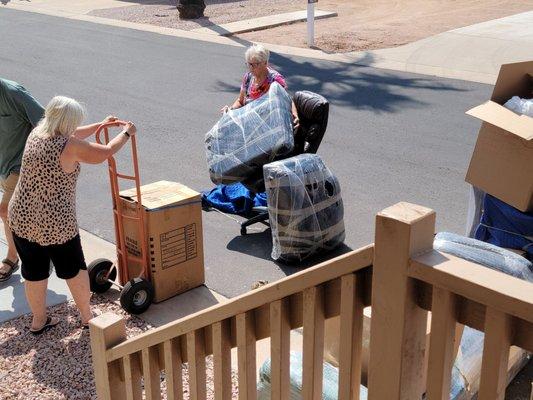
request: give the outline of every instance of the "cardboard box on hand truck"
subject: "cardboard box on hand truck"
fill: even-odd
[[[147,237],[139,238],[137,222],[126,217],[135,215],[135,210],[137,198],[135,188],[120,192],[123,211],[126,216],[123,221],[127,252],[135,256],[140,256],[141,240],[145,240],[147,244],[147,253],[149,270],[147,278],[152,282],[154,289],[154,302],[160,302],[178,294],[201,285],[205,282],[204,269],[201,198],[199,193],[179,183],[163,181],[141,186],[141,196]],[[128,267],[131,276],[138,276],[142,269],[142,265],[131,261]]]
[[[474,151],[466,177],[466,181],[521,211],[533,211],[533,117],[518,114],[502,106],[512,97],[533,98],[533,61],[502,65],[490,101],[471,109],[466,113],[483,121]]]

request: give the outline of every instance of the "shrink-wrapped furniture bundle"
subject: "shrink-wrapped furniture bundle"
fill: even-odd
[[[439,232],[435,237],[433,248],[437,250],[453,255],[529,282],[533,282],[533,264],[523,257],[508,250],[474,239],[447,232]],[[453,365],[450,393],[450,399],[457,400],[469,400],[476,394],[479,389],[484,340],[484,334],[466,325],[463,332],[457,356]],[[511,346],[507,366],[507,380],[509,383],[528,361],[530,356],[526,351],[515,346]]]
[[[267,193],[267,201],[273,241],[272,259],[293,262],[300,261],[314,254],[331,250],[343,242],[345,237],[344,221],[343,220],[344,212],[340,186],[337,179],[326,166],[320,157],[315,154],[303,154],[283,160],[274,162],[264,166],[264,176]]]
[[[294,141],[291,117],[291,98],[283,87],[274,81],[270,87],[269,92],[258,99],[240,108],[226,112],[210,131],[206,134],[205,143],[208,166],[212,182],[216,184],[227,184],[242,181],[260,172],[263,165],[278,159],[288,156],[294,150]]]

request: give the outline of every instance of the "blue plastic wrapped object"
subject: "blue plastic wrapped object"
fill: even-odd
[[[270,87],[269,92],[258,99],[240,108],[225,113],[213,128],[206,134],[205,142],[207,161],[211,179],[216,184],[226,184],[240,182],[256,173],[265,164],[289,155],[294,148],[294,142],[291,113],[291,99],[286,90],[275,81]]]
[[[269,215],[273,242],[272,259],[290,262],[297,262],[316,254],[332,250],[343,242],[345,237],[345,231],[343,219],[344,213],[340,184],[318,155],[314,154],[303,154],[268,164],[263,167]]]
[[[486,193],[483,203],[483,211],[480,222],[475,233],[475,238],[501,247],[517,249],[525,251],[529,259],[533,261],[533,212],[522,212],[498,199]]]
[[[433,248],[437,250],[448,253],[467,260],[527,281],[533,282],[533,264],[522,256],[497,246],[474,239],[468,238],[453,233],[441,232],[435,236]]]
[[[289,400],[302,400],[302,370],[302,353],[296,352],[290,352],[290,389]],[[323,362],[323,377],[322,400],[334,400],[338,399],[338,369],[328,363]],[[259,381],[257,386],[258,394],[257,400],[271,400],[271,363],[269,358],[261,367],[259,373]],[[367,400],[368,394],[366,387],[360,385],[360,400]]]

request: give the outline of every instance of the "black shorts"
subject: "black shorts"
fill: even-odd
[[[21,272],[23,279],[30,281],[39,281],[47,279],[50,275],[50,262],[53,263],[57,276],[62,279],[70,279],[75,277],[79,271],[87,269],[82,248],[79,234],[64,244],[43,246],[20,237],[13,235],[14,242],[19,256],[22,263]]]

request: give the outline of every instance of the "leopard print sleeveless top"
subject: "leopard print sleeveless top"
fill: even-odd
[[[68,173],[62,170],[60,156],[69,139],[62,136],[45,138],[37,135],[32,131],[28,138],[23,155],[19,180],[8,208],[8,220],[11,230],[18,236],[39,244],[43,246],[65,243],[75,237],[79,232],[76,214],[76,185],[80,170],[79,163],[74,172]]]

